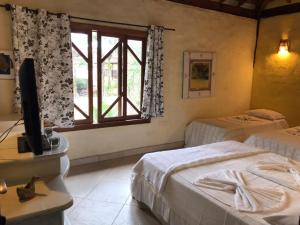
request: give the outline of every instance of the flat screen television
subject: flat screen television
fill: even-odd
[[[37,93],[37,88],[35,74],[34,63],[33,59],[26,58],[22,64],[20,68],[19,75],[19,81],[21,92],[21,100],[23,116],[24,123],[25,129],[25,134],[23,137],[23,153],[24,151],[24,141],[28,148],[30,148],[25,151],[32,151],[36,155],[41,155],[43,152],[43,147],[41,129],[41,125],[39,113],[39,107]],[[18,140],[19,148],[19,152],[22,152],[21,148],[22,144],[20,144],[21,141]]]

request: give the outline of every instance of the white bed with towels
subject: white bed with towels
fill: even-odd
[[[251,146],[264,149],[269,150],[272,152],[282,155],[295,160],[300,161],[300,127],[294,127],[292,128],[263,132],[251,135],[245,142],[247,144]]]
[[[189,147],[225,141],[226,140],[234,140],[242,142],[246,140],[251,134],[269,130],[284,129],[289,127],[283,115],[277,112],[269,110],[263,109],[257,109],[255,110],[248,110],[245,114],[227,117],[214,118],[210,119],[199,119],[191,122],[187,127],[185,131],[185,147]]]
[[[163,224],[178,225],[267,225],[269,221],[289,215],[299,215],[300,209],[300,185],[299,180],[300,164],[284,157],[261,149],[257,149],[242,143],[231,141],[226,141],[207,145],[181,149],[147,154],[142,157],[133,168],[131,190],[133,198],[147,206],[152,212]],[[294,216],[296,220],[300,217]]]

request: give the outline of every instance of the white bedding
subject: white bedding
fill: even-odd
[[[251,135],[245,142],[248,145],[259,148],[262,148],[270,151],[287,157],[295,160],[300,161],[300,127],[293,127],[295,128],[290,128],[288,129],[263,132]]]
[[[202,165],[214,163],[225,160],[244,157],[261,153],[264,151],[250,147],[245,147],[242,143],[238,143],[233,141],[228,141],[224,146],[224,143],[219,143],[203,146],[199,146],[177,150],[166,151],[151,153],[144,155],[141,160],[139,160],[133,169],[132,176],[142,176],[146,178],[152,185],[155,192],[159,194],[163,191],[169,177],[174,173],[178,171],[183,169]],[[151,165],[155,161],[155,166]]]
[[[232,159],[205,165],[188,168],[176,172],[169,177],[164,190],[162,194],[157,193],[156,189],[151,181],[152,178],[144,176],[144,171],[150,170],[154,171],[161,171],[161,166],[157,167],[158,164],[165,164],[165,168],[169,167],[168,161],[175,152],[171,152],[169,156],[163,155],[156,155],[159,157],[152,157],[151,161],[144,163],[143,161],[139,162],[140,165],[133,176],[132,185],[132,196],[139,201],[147,205],[158,218],[166,224],[175,225],[240,225],[244,224],[253,225],[269,224],[262,219],[267,216],[290,214],[300,212],[300,193],[249,173],[246,177],[248,183],[255,186],[274,188],[282,188],[287,194],[288,203],[282,211],[273,213],[242,213],[229,206],[234,204],[234,199],[232,193],[228,193],[195,186],[193,183],[198,177],[222,169],[231,169],[243,171],[247,174],[246,168],[251,165],[260,160],[272,157],[282,158],[281,156],[271,153],[262,153],[236,159]],[[248,151],[250,146],[235,142],[224,142],[210,145],[211,148],[215,145],[221,146],[225,149],[232,148],[237,148],[243,151]],[[161,176],[160,172],[156,172],[156,176]],[[185,151],[183,149],[176,151]]]
[[[187,127],[185,133],[185,146],[189,147],[207,144],[229,140],[244,141],[252,134],[264,131],[279,129],[284,129],[288,127],[288,125],[285,119],[275,120],[269,120],[247,115],[239,115],[237,116],[225,117],[209,119],[202,119],[196,120],[190,123]]]

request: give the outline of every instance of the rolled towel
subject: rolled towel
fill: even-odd
[[[245,115],[241,115],[233,117],[234,118],[238,120],[238,121],[247,122],[256,121],[260,121],[256,118],[251,116]]]
[[[213,190],[228,192],[233,194],[234,199],[234,203],[233,207],[240,211],[249,212],[256,213],[254,212],[259,212],[274,211],[280,209],[285,205],[286,201],[286,193],[281,189],[271,189],[263,187],[252,187],[247,185],[242,172],[237,171],[233,170],[223,170],[208,174],[202,177],[197,178],[193,183],[195,185],[204,188],[215,189]]]

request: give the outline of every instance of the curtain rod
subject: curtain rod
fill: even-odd
[[[68,16],[72,19],[77,19],[81,20],[97,22],[111,24],[126,26],[139,27],[144,28],[148,28],[151,26],[135,24],[127,23],[118,22],[103,20],[96,19],[84,18],[85,17],[70,16],[72,15]],[[9,4],[0,4],[0,7],[4,8],[8,11],[12,10],[11,9],[11,5]],[[166,30],[171,31],[177,31],[173,28],[162,27]],[[49,12],[49,14],[54,15],[59,15],[62,13],[55,13]],[[27,9],[30,11],[37,12],[37,10],[31,9]]]

